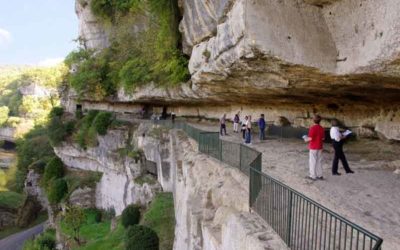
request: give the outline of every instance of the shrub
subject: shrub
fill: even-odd
[[[75,112],[75,118],[77,119],[81,119],[83,117],[83,113],[81,109],[77,109]]]
[[[52,181],[48,189],[47,195],[48,197],[49,202],[53,204],[59,203],[65,196],[68,192],[68,187],[66,181],[63,179],[57,179]]]
[[[75,128],[76,122],[73,120],[69,121],[65,124],[65,130],[67,135],[71,135],[73,132]]]
[[[138,6],[140,1],[141,0],[92,0],[90,6],[93,13],[98,17],[104,20],[109,21],[113,21],[115,17],[116,13],[122,14],[123,15],[127,13],[132,9]]]
[[[75,136],[75,140],[78,144],[80,147],[85,149],[88,144],[89,130],[90,130],[93,121],[96,117],[99,112],[100,111],[94,110],[90,110],[86,116],[78,123],[79,130],[77,132]],[[92,143],[93,145],[93,141],[96,139],[94,135],[94,138],[89,138],[89,139]]]
[[[44,249],[49,250],[56,249],[56,243],[55,238],[47,234],[45,234],[37,238],[37,244],[39,247],[39,249]]]
[[[78,64],[83,61],[88,59],[92,56],[93,52],[92,50],[88,50],[81,48],[77,49],[79,50],[75,50],[69,53],[66,57],[64,61],[65,64],[69,67],[70,67],[74,64]]]
[[[147,227],[140,225],[133,225],[128,228],[125,235],[125,246],[126,250],[158,250],[159,248],[159,239],[156,233],[151,229]]]
[[[50,119],[51,118],[56,117],[61,117],[63,115],[64,111],[65,110],[61,107],[53,107],[49,114]]]
[[[33,169],[36,173],[41,174],[43,174],[45,170],[46,164],[47,166],[47,161],[43,159],[41,159],[37,161],[30,165],[30,169]]]
[[[48,135],[52,146],[58,146],[65,138],[68,134],[66,128],[61,119],[61,117],[55,116],[53,117],[52,117],[48,125]]]
[[[33,240],[28,240],[24,243],[23,250],[55,250],[56,248],[55,231],[51,229],[47,229],[44,233],[41,234]]]
[[[63,163],[58,157],[54,157],[48,162],[45,168],[44,174],[43,176],[43,180],[46,186],[48,184],[50,180],[55,179],[57,179],[63,177],[64,174]]]
[[[110,66],[109,49],[105,49],[100,52],[94,56],[93,56],[88,59],[81,62],[76,72],[69,74],[69,82],[72,87],[77,91],[79,95],[88,95],[95,100],[101,100],[105,97],[114,94],[116,91],[116,87],[114,83],[108,76],[110,73]]]
[[[140,220],[140,207],[136,205],[132,204],[131,204],[124,209],[121,216],[121,221],[122,225],[126,228],[130,226],[138,224]]]
[[[121,80],[121,82],[126,90],[131,90],[138,86],[146,84],[146,83],[151,81],[151,77],[149,73],[150,68],[149,67],[145,61],[139,58],[135,58],[126,62],[123,66],[119,72],[119,77]]]
[[[84,119],[85,119],[85,123],[89,124],[90,125],[96,117],[99,112],[98,110],[90,110],[87,115]]]
[[[101,210],[100,210],[96,208],[90,208],[85,211],[86,217],[86,221],[88,224],[95,223],[100,223],[102,220],[103,215]]]
[[[92,127],[93,125],[97,133],[101,135],[105,135],[107,132],[107,130],[112,121],[112,113],[108,112],[99,112],[93,122]]]

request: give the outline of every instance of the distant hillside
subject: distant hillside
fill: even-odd
[[[43,123],[46,119],[48,113],[53,106],[59,103],[57,88],[62,82],[67,69],[63,63],[53,67],[16,66],[0,66],[0,126],[6,126],[17,127],[22,123],[28,123],[31,125]]]

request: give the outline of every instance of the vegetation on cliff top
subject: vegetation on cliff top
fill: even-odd
[[[85,49],[84,41],[80,49],[71,53],[64,62],[71,67],[75,64],[79,66],[76,72],[70,74],[69,79],[70,85],[82,95],[88,95],[92,98],[99,100],[116,93],[118,88],[122,87],[129,93],[137,87],[153,82],[160,86],[171,86],[187,81],[190,75],[188,71],[187,60],[180,50],[180,34],[178,30],[179,16],[179,9],[175,0],[125,0],[121,1],[111,0],[92,0],[89,6],[94,14],[107,25],[111,25],[110,40],[112,46],[96,53]]]

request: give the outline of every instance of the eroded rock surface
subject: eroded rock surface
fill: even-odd
[[[91,49],[101,49],[105,48],[109,46],[109,31],[103,23],[96,18],[93,14],[90,9],[90,0],[76,0],[75,6],[75,10],[79,20],[79,37],[84,44],[86,48]]]
[[[175,169],[174,194],[174,199],[176,223],[174,250],[181,250],[198,249],[211,250],[228,249],[232,250],[255,249],[288,249],[285,245],[269,226],[254,215],[249,213],[248,200],[248,178],[237,170],[224,165],[206,156],[196,153],[196,145],[193,141],[189,140],[179,132],[171,131],[171,150],[173,157],[172,165]]]
[[[397,140],[393,133],[393,124],[387,124],[386,114],[392,112],[396,113],[400,106],[400,6],[396,0],[379,1],[369,0],[222,0],[212,1],[180,0],[179,4],[183,17],[179,27],[182,34],[183,51],[190,56],[189,69],[192,76],[191,81],[180,86],[166,89],[150,84],[139,88],[133,93],[126,93],[121,89],[114,98],[104,102],[121,103],[145,103],[155,105],[174,105],[178,111],[193,106],[209,108],[220,108],[238,105],[244,110],[260,106],[269,107],[283,116],[291,116],[285,111],[290,110],[297,113],[300,118],[308,117],[301,114],[318,112],[324,116],[344,117],[359,130],[366,127],[372,127],[387,138]],[[90,27],[84,26],[93,22],[85,21],[84,14],[81,18],[81,29],[90,34]],[[369,121],[372,114],[374,122],[358,122],[361,115],[365,121]],[[215,116],[219,117],[223,114],[219,113]]]
[[[121,155],[117,150],[126,148],[129,138],[129,128],[123,128],[119,129],[109,130],[105,136],[98,136],[98,145],[84,150],[74,143],[65,143],[61,146],[54,149],[56,154],[63,162],[68,167],[79,169],[99,172],[103,173],[102,177],[95,190],[95,201],[96,207],[107,209],[114,208],[118,216],[126,206],[132,203],[147,206],[154,196],[156,192],[160,190],[159,183],[139,185],[134,182],[135,178],[141,176],[143,172],[142,162],[129,157]]]

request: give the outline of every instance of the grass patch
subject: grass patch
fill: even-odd
[[[123,241],[125,233],[125,229],[123,227],[119,222],[118,225],[116,229],[103,237],[95,239],[90,241],[84,246],[77,249],[84,250],[112,250],[110,249],[120,250],[124,249],[124,245]]]
[[[14,234],[18,233],[27,229],[35,226],[40,224],[44,222],[48,219],[48,215],[47,212],[41,212],[38,216],[31,224],[24,228],[16,227],[14,227],[6,228],[0,231],[0,240]]]
[[[125,249],[124,242],[125,230],[120,221],[114,231],[110,231],[110,220],[106,218],[103,222],[96,223],[95,216],[95,212],[89,209],[85,211],[85,222],[80,231],[80,236],[85,242],[84,246],[77,247],[76,245],[73,249],[82,250],[121,250]],[[151,228],[156,232],[160,240],[160,250],[171,250],[173,247],[175,222],[173,197],[172,193],[158,193],[148,209],[143,215],[142,222],[141,224]],[[71,229],[67,228],[65,224],[61,221],[61,229],[63,234],[70,236],[73,234]]]
[[[86,245],[80,247],[76,246],[72,249],[98,250],[124,249],[123,246],[124,229],[120,223],[118,223],[117,229],[112,232],[110,230],[110,220],[108,219],[98,223],[97,224],[95,219],[96,213],[92,210],[88,209],[84,211],[85,215],[85,221],[84,225],[80,228],[80,235]],[[73,234],[72,229],[68,228],[62,220],[61,227],[62,233],[67,236],[72,236]]]
[[[23,204],[25,200],[26,196],[22,194],[10,191],[2,191],[4,192],[0,192],[0,207],[10,208],[12,209],[16,209],[23,205]]]
[[[143,220],[141,224],[149,227],[153,229],[157,234],[160,240],[160,250],[169,250],[173,248],[175,226],[174,207],[173,197],[172,193],[158,193],[147,211],[143,216]]]

